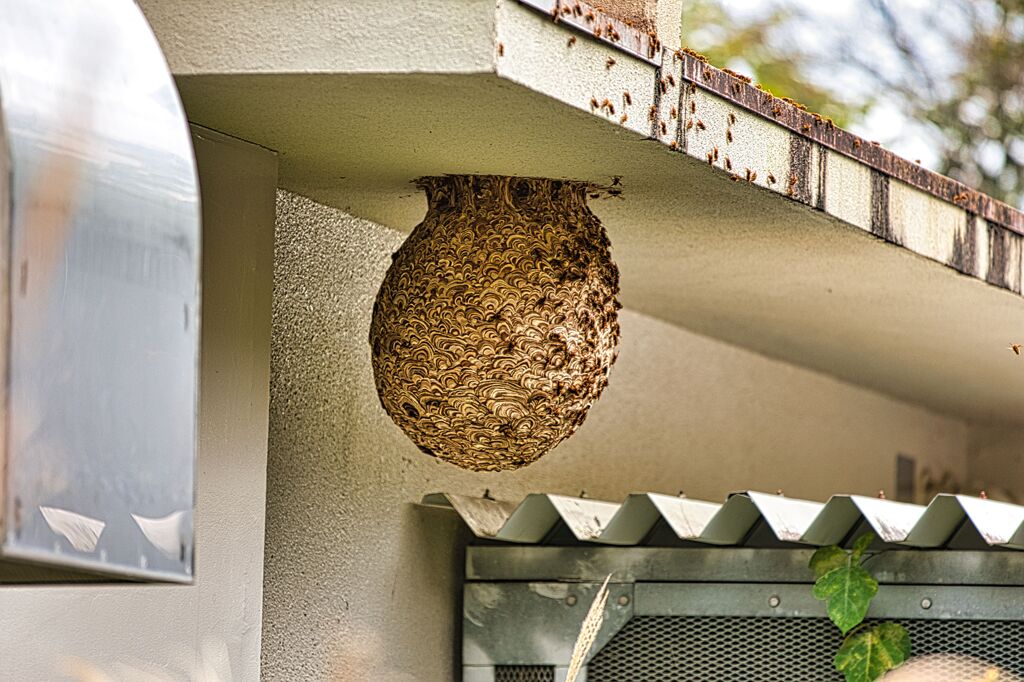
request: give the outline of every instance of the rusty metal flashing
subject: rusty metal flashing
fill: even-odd
[[[585,3],[574,0],[516,0],[521,4],[546,14],[556,21],[659,68],[682,60],[682,76],[685,81],[784,127],[805,139],[860,162],[877,171],[981,217],[990,223],[1024,235],[1024,213],[967,185],[903,158],[893,152],[834,125],[830,120],[765,91],[687,52],[665,49],[655,34],[642,31]],[[794,197],[807,203],[808,197]]]
[[[681,59],[683,63],[683,77],[697,86],[789,129],[801,136],[863,163],[869,167],[955,205],[1020,234],[1024,234],[1024,213],[960,182],[925,168],[858,136],[836,126],[828,119],[803,109],[752,85],[687,53],[665,51],[668,58]]]

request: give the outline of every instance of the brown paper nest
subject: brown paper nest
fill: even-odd
[[[487,471],[515,469],[530,464],[577,430],[608,382],[608,373],[617,356],[619,272],[611,257],[606,232],[585,201],[593,188],[584,182],[498,176],[444,176],[418,179],[428,198],[428,214],[397,251],[376,298],[370,332],[374,378],[382,405],[395,422],[423,452],[470,470]]]

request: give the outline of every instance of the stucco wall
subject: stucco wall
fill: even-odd
[[[194,134],[203,196],[203,275],[200,439],[197,475],[196,544],[196,585],[190,586],[121,584],[112,586],[0,587],[0,681],[51,682],[64,679],[163,682],[251,680],[258,678],[261,613],[261,594],[270,330],[271,267],[276,161],[272,153],[201,129]]]
[[[404,235],[286,192],[279,192],[275,265],[264,609],[263,675],[266,680],[455,680],[458,588],[463,535],[450,515],[412,506],[425,492],[444,491],[481,494],[488,487],[497,498],[517,498],[527,492],[549,491],[618,500],[634,490],[678,492],[713,500],[740,489],[784,490],[788,495],[822,499],[833,492],[875,493],[881,488],[892,489],[897,452],[960,476],[966,474],[967,426],[850,385],[705,338],[628,310],[622,311],[622,348],[606,392],[578,434],[531,467],[517,473],[471,474],[424,456],[396,428],[379,406],[374,389],[366,340],[375,291]]]

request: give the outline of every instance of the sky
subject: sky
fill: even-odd
[[[865,20],[864,0],[719,0],[729,13],[740,19],[764,14],[779,6],[799,9],[804,18],[787,27],[784,37],[815,53],[826,54],[831,50],[838,36],[853,37],[856,43],[862,44],[865,53],[883,56],[887,46],[876,39],[870,23]],[[883,97],[863,120],[848,126],[850,131],[867,139],[880,141],[885,147],[910,160],[919,160],[926,167],[935,168],[938,163],[936,132],[905,116],[900,110],[896,100]],[[871,86],[862,75],[836,68],[834,61],[823,60],[824,66],[808,74],[812,81],[836,84],[843,90],[854,93]],[[913,36],[917,44],[927,56],[930,64],[940,70],[944,63],[952,69],[950,53],[934,40],[929,44],[928,31],[920,30]],[[892,5],[907,17],[935,10],[935,0],[895,0]],[[738,72],[749,72],[741,58],[728,66]]]

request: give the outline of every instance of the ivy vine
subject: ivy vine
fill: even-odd
[[[899,623],[887,622],[870,625],[863,623],[871,601],[878,592],[878,582],[863,566],[865,551],[874,539],[875,535],[868,533],[857,538],[850,550],[834,546],[821,547],[812,555],[809,566],[816,576],[813,592],[815,598],[826,602],[828,615],[845,637],[833,661],[836,669],[843,673],[847,682],[873,682],[890,670],[899,666],[910,656],[911,646],[909,632]]]

